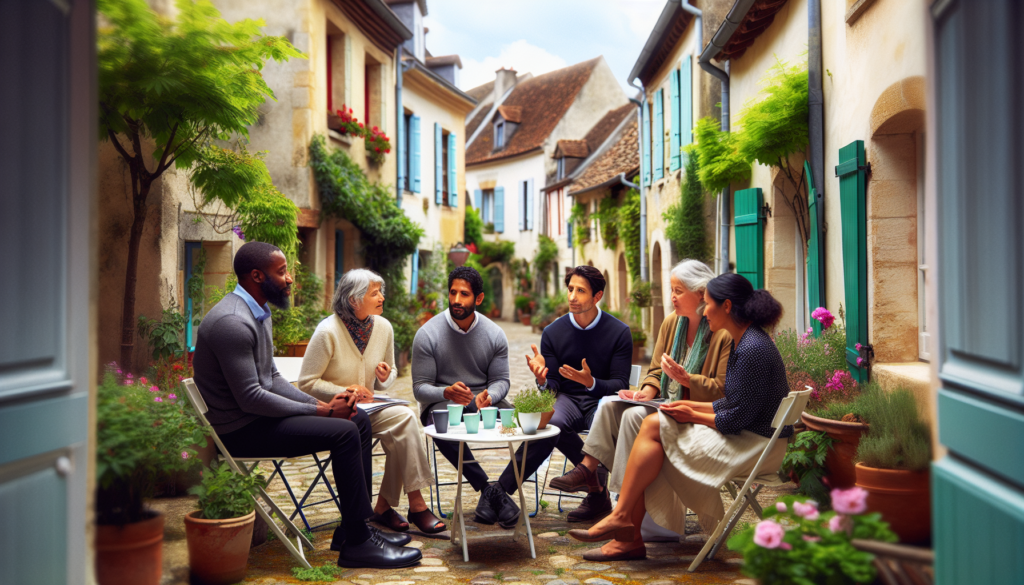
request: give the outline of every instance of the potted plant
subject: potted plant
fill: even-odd
[[[334,114],[328,113],[328,125],[329,129],[336,131],[343,135],[358,137],[364,135],[364,129],[363,124],[359,122],[357,118],[353,116],[353,110],[344,105],[338,110]]]
[[[859,406],[871,424],[869,431],[862,437],[857,450],[856,485],[867,491],[867,506],[869,510],[880,513],[903,543],[920,543],[930,540],[931,527],[929,465],[932,457],[929,425],[921,420],[914,395],[910,390],[900,388],[889,392],[878,391],[867,393]]]
[[[173,393],[162,392],[159,387],[142,381],[110,364],[97,390],[96,471],[96,577],[100,585],[156,585],[160,582],[164,516],[145,507],[145,499],[153,496],[158,479],[169,473],[184,472],[199,464],[193,445],[205,446],[207,436],[188,404]]]
[[[515,298],[515,306],[518,313],[521,324],[526,325],[530,325],[533,308],[536,305],[531,296],[527,295],[517,295]]]
[[[547,390],[539,390],[531,385],[522,389],[513,400],[513,406],[515,410],[515,416],[524,433],[528,435],[536,434],[537,430],[545,429],[554,413],[554,407],[556,399],[555,393]]]
[[[728,542],[728,547],[743,554],[743,573],[760,580],[761,585],[778,585],[796,583],[839,585],[874,582],[876,575],[873,555],[856,549],[850,542],[854,538],[893,542],[897,539],[877,513],[865,514],[867,493],[857,487],[846,490],[833,489],[830,495],[835,511],[819,512],[817,501],[787,495],[764,510],[764,520],[736,533]]]
[[[224,463],[210,467],[200,485],[190,488],[189,493],[198,496],[198,510],[189,513],[184,518],[191,574],[199,581],[211,585],[226,585],[244,580],[255,518],[254,494],[267,483],[262,475],[245,475],[234,472],[229,465]]]
[[[330,313],[322,309],[323,280],[313,272],[301,264],[296,266],[294,277],[294,303],[285,310],[271,305],[275,355],[291,357],[303,357],[310,338],[321,320]]]
[[[643,361],[645,354],[645,346],[647,339],[647,334],[640,326],[630,325],[630,330],[633,347],[632,362],[637,363]]]

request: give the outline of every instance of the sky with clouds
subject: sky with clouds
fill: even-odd
[[[626,79],[664,6],[665,0],[428,0],[425,24],[429,29],[426,41],[427,48],[434,56],[459,54],[462,62],[461,89],[468,89],[493,80],[495,69],[511,67],[520,73],[530,72],[537,75],[602,55],[624,88],[628,87]]]

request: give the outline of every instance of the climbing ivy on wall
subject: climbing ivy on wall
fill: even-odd
[[[640,199],[639,192],[631,188],[625,195],[623,202],[618,208],[617,227],[617,233],[621,236],[624,245],[627,267],[632,281],[638,281],[640,277]]]

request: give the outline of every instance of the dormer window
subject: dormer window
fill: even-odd
[[[560,157],[556,159],[556,180],[561,181],[565,176],[565,157]]]
[[[505,119],[500,118],[495,122],[494,137],[494,149],[504,148],[505,136]]]
[[[518,125],[522,122],[522,108],[519,106],[508,106],[502,105],[497,108],[497,113],[494,119],[494,131],[493,150],[497,151],[507,146]]]

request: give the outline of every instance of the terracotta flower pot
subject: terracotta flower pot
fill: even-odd
[[[298,342],[285,345],[287,348],[286,352],[288,357],[304,357],[305,352],[309,342],[308,340]]]
[[[846,488],[853,487],[856,482],[856,477],[853,460],[862,435],[867,431],[868,425],[864,423],[854,423],[837,421],[816,417],[805,412],[801,417],[808,430],[826,432],[828,436],[836,440],[826,456],[825,464],[829,473],[828,478],[831,488]]]
[[[122,526],[96,525],[96,576],[99,585],[159,585],[162,574],[162,549],[165,515],[152,511],[153,517],[143,521]]]
[[[527,326],[531,325],[531,321],[532,315],[523,313],[525,314],[520,314],[520,320],[521,324]]]
[[[189,556],[189,564],[192,575],[203,583],[214,585],[227,585],[244,580],[252,535],[255,516],[255,511],[238,518],[210,520],[199,518],[200,512],[195,510],[184,517]]]
[[[545,429],[547,425],[550,421],[554,414],[554,410],[552,410],[547,412],[541,413],[541,417],[540,422],[538,428],[540,430]]]
[[[883,520],[887,522],[903,543],[911,544],[927,542],[931,536],[930,475],[928,470],[915,472],[911,471],[875,468],[859,463],[855,465],[856,485],[868,492],[867,507],[869,512],[881,512]]]

